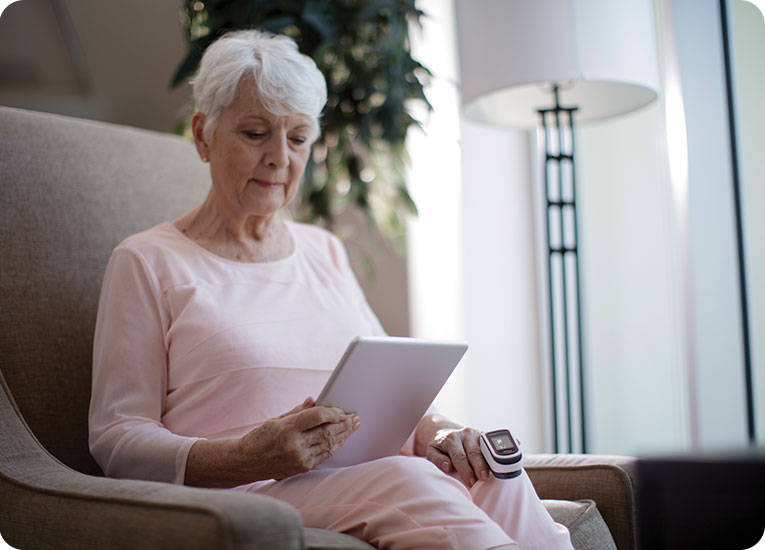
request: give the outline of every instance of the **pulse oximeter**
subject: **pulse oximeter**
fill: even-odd
[[[523,459],[519,445],[507,429],[503,429],[481,433],[479,442],[481,451],[492,473],[496,478],[505,479],[515,478],[522,473]]]

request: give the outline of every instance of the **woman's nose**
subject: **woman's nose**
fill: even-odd
[[[289,162],[289,152],[287,138],[288,137],[275,135],[268,143],[264,157],[264,161],[266,164],[275,168],[282,168],[287,166]]]

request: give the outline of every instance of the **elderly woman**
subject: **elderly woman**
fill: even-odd
[[[90,450],[107,475],[209,487],[226,487],[269,495],[296,506],[307,525],[348,533],[382,548],[461,549],[518,548],[571,549],[567,531],[553,522],[540,503],[526,474],[505,482],[492,478],[479,450],[478,432],[431,414],[423,418],[400,455],[346,468],[315,469],[338,449],[364,419],[333,408],[317,406],[311,397],[318,394],[348,342],[356,336],[385,334],[365,299],[338,238],[319,228],[287,221],[281,213],[298,192],[312,144],[319,134],[318,118],[326,100],[326,83],[313,62],[289,38],[243,30],[224,36],[208,48],[192,84],[198,111],[192,118],[193,137],[201,160],[210,164],[211,188],[203,203],[183,216],[127,238],[115,249],[107,268],[101,294],[95,340],[90,427]]]

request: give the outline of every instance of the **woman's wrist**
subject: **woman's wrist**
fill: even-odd
[[[414,448],[414,454],[417,456],[426,456],[428,447],[434,439],[438,431],[442,429],[460,429],[462,426],[442,415],[438,414],[432,414],[424,417],[419,422],[415,431]]]
[[[190,449],[187,459],[184,484],[191,486],[214,488],[229,488],[260,480],[255,472],[249,472],[245,465],[242,443],[240,439],[214,441],[202,440],[196,442]]]

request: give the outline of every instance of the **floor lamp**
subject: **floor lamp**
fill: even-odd
[[[659,88],[651,0],[457,0],[456,7],[462,100],[466,117],[487,124],[517,128],[538,128],[544,143],[540,158],[546,234],[546,326],[551,404],[552,451],[557,452],[587,452],[585,401],[586,368],[583,351],[574,143],[575,124],[607,118],[639,109],[654,100]]]

